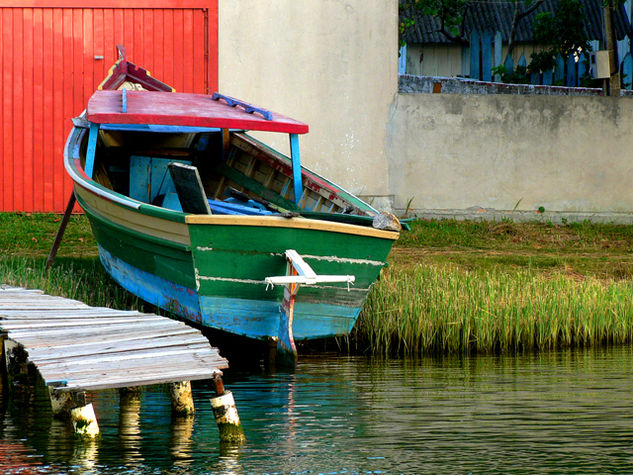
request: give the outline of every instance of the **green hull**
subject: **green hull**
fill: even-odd
[[[177,243],[148,233],[143,233],[116,222],[117,203],[100,204],[111,209],[109,217],[86,199],[87,191],[79,189],[78,199],[89,218],[106,268],[121,284],[145,300],[175,312],[202,325],[254,338],[276,337],[278,332],[279,309],[283,296],[283,286],[267,289],[264,281],[266,277],[286,275],[285,250],[294,248],[318,274],[353,275],[357,279],[350,288],[345,284],[323,284],[302,287],[296,298],[293,329],[296,340],[346,334],[351,330],[370,289],[386,262],[393,240],[338,231],[278,226],[219,224],[185,224],[190,244]],[[170,221],[176,219],[173,213],[164,213],[151,207],[142,206],[135,212],[137,223],[149,218]]]

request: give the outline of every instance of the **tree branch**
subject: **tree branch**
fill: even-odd
[[[520,6],[522,3],[518,1],[515,2],[515,8],[513,18],[508,45],[508,55],[511,55],[515,45],[515,40],[516,32],[519,21],[529,15],[537,9],[545,0],[537,0],[531,7],[527,9],[520,13]]]

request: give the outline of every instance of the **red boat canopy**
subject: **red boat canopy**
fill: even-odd
[[[284,116],[261,109],[225,96],[215,94],[211,96],[207,95],[152,91],[124,91],[98,90],[91,97],[87,106],[87,119],[94,124],[137,124],[182,126],[266,131],[296,134],[308,133],[308,125]]]

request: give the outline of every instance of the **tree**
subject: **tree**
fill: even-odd
[[[558,54],[567,59],[569,55],[592,50],[584,27],[585,19],[584,9],[579,0],[559,0],[555,13],[549,12],[539,13],[532,24],[534,41],[546,47],[542,51],[532,54],[530,63],[528,67],[532,72],[546,71],[553,68]]]
[[[419,15],[426,15],[439,19],[440,26],[437,32],[442,34],[450,41],[459,44],[468,45],[468,41],[465,34],[465,19],[472,2],[471,0],[405,0],[400,2],[400,7],[401,11],[408,12],[408,15],[405,14],[400,24],[400,31],[401,35],[409,28],[415,24],[415,18]]]
[[[465,45],[469,45],[465,29],[467,16],[472,8],[476,5],[477,0],[402,0],[399,5],[402,12],[409,12],[401,17],[400,30],[401,35],[415,24],[415,16],[420,15],[427,15],[438,19],[440,25],[437,31],[453,43]],[[542,4],[545,0],[507,0],[513,6],[513,17],[508,44],[508,55],[514,48],[516,35],[520,21],[533,12]]]

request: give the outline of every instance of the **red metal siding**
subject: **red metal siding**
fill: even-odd
[[[217,0],[211,8],[12,8],[0,7],[0,93],[2,109],[0,120],[0,211],[63,211],[72,187],[63,167],[62,156],[65,140],[71,126],[70,119],[82,112],[88,99],[116,59],[115,44],[122,44],[126,47],[129,60],[148,69],[154,76],[183,92],[208,93],[217,89]]]

